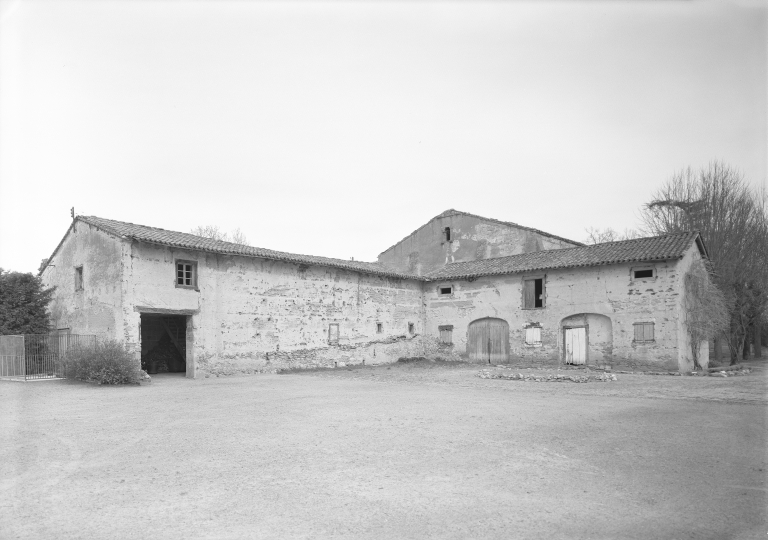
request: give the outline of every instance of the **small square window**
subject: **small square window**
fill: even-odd
[[[525,328],[525,344],[531,346],[541,346],[542,343],[541,338],[541,327],[536,325],[530,325]]]
[[[380,334],[383,333],[383,323],[376,323],[376,332]]]
[[[638,323],[634,323],[634,343],[650,343],[655,341],[655,331],[653,322],[642,322]]]
[[[83,270],[83,266],[75,267],[75,290],[80,291],[84,290]]]
[[[452,286],[448,285],[449,286],[439,286],[438,291],[441,296],[446,296],[451,295],[453,291]]]
[[[192,261],[176,260],[176,270],[175,283],[177,288],[186,288],[197,289],[198,282],[197,279],[197,262]]]

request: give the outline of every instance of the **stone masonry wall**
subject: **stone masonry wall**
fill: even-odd
[[[574,247],[571,243],[529,230],[473,216],[457,213],[434,219],[398,243],[379,255],[378,261],[396,270],[424,275],[449,263],[499,257],[544,250]],[[445,241],[444,230],[447,226],[451,228],[451,241]]]
[[[399,356],[417,356],[421,349],[416,336],[423,333],[423,306],[420,282],[362,274],[344,270],[244,257],[220,255],[134,243],[127,266],[125,294],[126,341],[137,343],[140,313],[189,313],[187,376],[200,376],[206,373],[226,373],[249,372],[297,367],[315,367],[341,361],[374,363],[396,361]],[[198,290],[175,288],[175,263],[177,259],[198,261]],[[329,327],[331,323],[339,325],[339,344],[329,344]]]
[[[76,222],[71,233],[66,235],[61,245],[40,277],[46,287],[56,287],[49,309],[53,326],[58,329],[69,328],[72,334],[93,334],[117,339],[122,322],[122,312],[121,308],[122,294],[121,288],[122,274],[121,259],[124,246],[121,241],[86,223]],[[83,267],[83,290],[75,289],[75,267]]]
[[[425,284],[426,322],[426,335],[438,338],[440,325],[453,325],[453,338],[455,349],[466,358],[467,329],[471,321],[485,317],[500,318],[508,322],[510,330],[510,353],[512,360],[553,366],[563,362],[563,323],[566,317],[589,323],[590,344],[588,355],[588,364],[623,366],[642,369],[665,369],[676,370],[681,366],[678,354],[686,355],[679,347],[679,299],[680,291],[678,261],[665,261],[647,265],[623,264],[547,271],[531,274],[482,277],[473,281],[461,280]],[[545,276],[545,308],[523,309],[522,278]],[[646,344],[634,342],[634,325],[637,321],[654,323],[655,342]],[[541,327],[541,344],[536,346],[525,345],[525,326],[537,322]],[[632,280],[631,269],[637,266],[654,267],[656,277]],[[438,294],[438,286],[453,286],[453,294],[447,297]]]

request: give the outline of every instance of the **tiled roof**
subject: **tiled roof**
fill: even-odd
[[[382,254],[392,249],[405,240],[436,219],[453,216],[463,215],[472,217],[486,221],[533,232],[543,236],[563,241],[576,246],[582,246],[584,244],[536,229],[524,226],[511,222],[498,220],[493,218],[489,218],[466,212],[460,211],[453,209],[449,209],[432,218],[426,223],[398,242],[383,251]]]
[[[674,234],[599,244],[586,246],[542,251],[498,258],[452,263],[425,276],[431,281],[446,279],[458,279],[490,275],[508,274],[551,269],[603,265],[620,263],[675,259],[681,258],[699,236],[698,232],[686,232]],[[699,243],[700,248],[705,255],[703,244]]]
[[[206,252],[253,257],[297,263],[338,268],[364,273],[399,278],[424,280],[415,275],[394,271],[376,263],[353,261],[315,256],[295,254],[221,241],[190,234],[130,223],[106,219],[93,216],[78,216],[76,219],[92,225],[109,233],[138,241]]]

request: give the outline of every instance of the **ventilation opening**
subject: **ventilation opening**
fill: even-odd
[[[383,333],[383,323],[376,323],[376,329],[377,333]]]
[[[408,330],[409,334],[414,334],[414,324],[412,323],[408,323]]]
[[[634,275],[635,279],[646,278],[650,278],[654,277],[653,274],[653,269],[645,269],[641,270],[636,270],[634,271]]]
[[[440,287],[439,290],[439,294],[444,295],[448,295],[452,294],[452,287],[450,286],[446,286],[448,287]]]
[[[444,231],[444,235],[445,241],[450,242],[451,240],[451,231],[450,227],[445,227]]]

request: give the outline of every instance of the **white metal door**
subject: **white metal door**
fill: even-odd
[[[574,364],[578,365],[585,364],[586,358],[586,330],[583,326],[579,328],[565,328],[565,360],[566,364]]]

